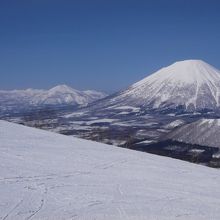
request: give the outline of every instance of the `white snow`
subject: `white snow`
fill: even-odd
[[[125,115],[130,114],[130,112],[123,111],[119,113],[117,114],[119,115]]]
[[[184,124],[184,121],[179,119],[178,119],[176,120],[175,120],[165,126],[165,128],[172,129],[179,126]]]
[[[139,144],[150,144],[156,142],[152,140],[146,140],[138,143]]]
[[[220,119],[200,119],[196,121],[179,127],[169,134],[168,133],[167,139],[171,139],[179,141],[186,143],[195,144],[208,147],[207,146],[211,147],[220,148]]]
[[[200,109],[209,108],[214,109],[219,106],[220,94],[220,71],[201,60],[186,60],[177,62],[167,67],[163,68],[140,81],[132,85],[126,90],[119,94],[118,96],[114,97],[114,101],[124,103],[122,104],[131,103],[135,103],[135,106],[148,105],[153,105],[153,108],[158,108],[160,107],[173,105],[174,106],[182,105],[188,108]]]
[[[104,118],[100,119],[92,120],[85,123],[88,125],[90,125],[96,123],[111,123],[118,120],[115,119],[107,118]]]
[[[89,96],[91,100],[96,100],[101,99],[107,96],[107,94],[102,92],[100,92],[93,90],[87,90],[82,92],[86,93],[85,94]]]
[[[110,109],[123,110],[131,110],[133,112],[139,112],[140,110],[140,108],[139,107],[127,106],[123,106],[113,105],[115,106],[111,106],[106,109]]]
[[[130,123],[122,122],[114,122],[112,125],[124,127],[129,127],[130,125]]]
[[[140,109],[140,108],[129,106],[118,106],[113,109],[124,110],[129,110],[127,109],[134,111],[134,112],[138,112]]]
[[[72,88],[66,85],[59,85],[47,90],[39,90],[31,89],[23,90],[1,91],[0,92],[0,103],[4,103],[5,106],[7,103],[12,104],[16,104],[21,103],[24,105],[41,105],[45,104],[54,105],[64,104],[81,105],[86,105],[89,103],[94,101],[105,97],[106,95],[107,94],[91,90],[85,91],[80,91]]]
[[[82,111],[82,110],[78,112],[74,112],[63,116],[65,118],[78,117],[80,117],[87,114],[87,111]]]
[[[202,153],[206,150],[198,149],[192,149],[190,150],[189,151],[189,152],[194,153]]]
[[[165,220],[183,219],[188,220],[205,220],[209,219],[220,220],[220,194],[219,185],[220,179],[219,170],[159,156],[129,150],[65,136],[11,123],[0,121],[0,219],[45,219],[94,219],[99,220],[110,219]]]
[[[218,153],[215,153],[212,157],[216,159],[220,159],[220,152],[216,152]]]

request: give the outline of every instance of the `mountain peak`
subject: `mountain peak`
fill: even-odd
[[[60,92],[70,92],[75,91],[73,88],[65,84],[60,84],[62,85],[58,85],[54,87],[49,90],[50,91],[57,92],[55,91]]]
[[[204,74],[204,72],[210,72],[208,71],[213,69],[217,70],[214,67],[205,62],[201,60],[197,60],[193,59],[195,60],[188,60],[178,61],[174,63],[173,64],[166,67],[165,69],[168,69],[170,71],[174,71],[174,69],[177,73],[178,74],[183,74],[183,72],[185,72],[184,74],[191,73],[189,74],[201,73],[199,74]]]
[[[167,67],[161,69],[154,74],[151,75],[143,80],[148,80],[152,79],[153,80],[157,79],[159,81],[163,81],[163,80],[176,83],[192,84],[195,83],[204,83],[208,81],[214,81],[219,78],[220,74],[220,72],[212,66],[201,60],[185,60],[183,61],[179,61]]]
[[[200,64],[198,65],[204,64],[208,64],[202,60],[196,59],[188,59],[190,60],[185,60],[177,61],[173,64],[177,64],[190,65],[197,65]]]
[[[126,90],[122,92],[114,98],[114,101],[121,102],[126,102],[126,104],[133,103],[134,106],[146,106],[146,108],[151,108],[155,109],[162,108],[176,108],[179,106],[191,111],[203,109],[215,109],[220,106],[220,71],[205,62],[201,60],[185,60],[176,62],[169,66],[163,68],[132,85]]]

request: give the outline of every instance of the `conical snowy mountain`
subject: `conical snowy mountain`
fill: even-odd
[[[220,71],[206,63],[200,60],[187,60],[183,61],[177,62],[167,67],[161,69],[153,74],[134,84],[124,91],[117,94],[109,100],[109,103],[113,104],[123,104],[156,109],[165,108],[170,108],[174,109],[180,107],[186,110],[191,111],[207,109],[215,109],[219,107],[220,103]]]
[[[72,88],[66,85],[59,85],[48,90],[40,90],[32,89],[20,90],[4,91],[0,91],[0,110],[8,109],[16,107],[16,108],[33,106],[52,105],[73,105],[77,106],[82,105],[86,105],[98,99],[104,98],[107,95],[103,93],[95,91],[80,91]]]
[[[65,104],[78,105],[86,105],[91,102],[99,99],[105,97],[105,94],[100,92],[94,91],[88,94],[88,91],[80,91],[72,88],[66,85],[59,85],[55,87],[54,87],[35,96],[31,102],[33,104],[40,105],[38,104],[57,105]]]

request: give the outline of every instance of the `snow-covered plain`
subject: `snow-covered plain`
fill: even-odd
[[[205,219],[220,220],[220,192],[219,188],[220,178],[219,170],[172,159],[129,150],[61,135],[2,121],[0,121],[0,219],[115,219],[123,219],[170,220],[175,219],[200,220]]]

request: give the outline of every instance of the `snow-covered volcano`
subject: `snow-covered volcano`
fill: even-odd
[[[186,60],[177,62],[167,67],[161,69],[153,74],[134,84],[124,91],[118,94],[109,101],[113,104],[118,103],[122,103],[137,106],[149,107],[154,109],[163,108],[176,108],[180,106],[189,111],[208,109],[215,109],[219,107],[220,101],[220,71],[208,64],[200,60]]]

